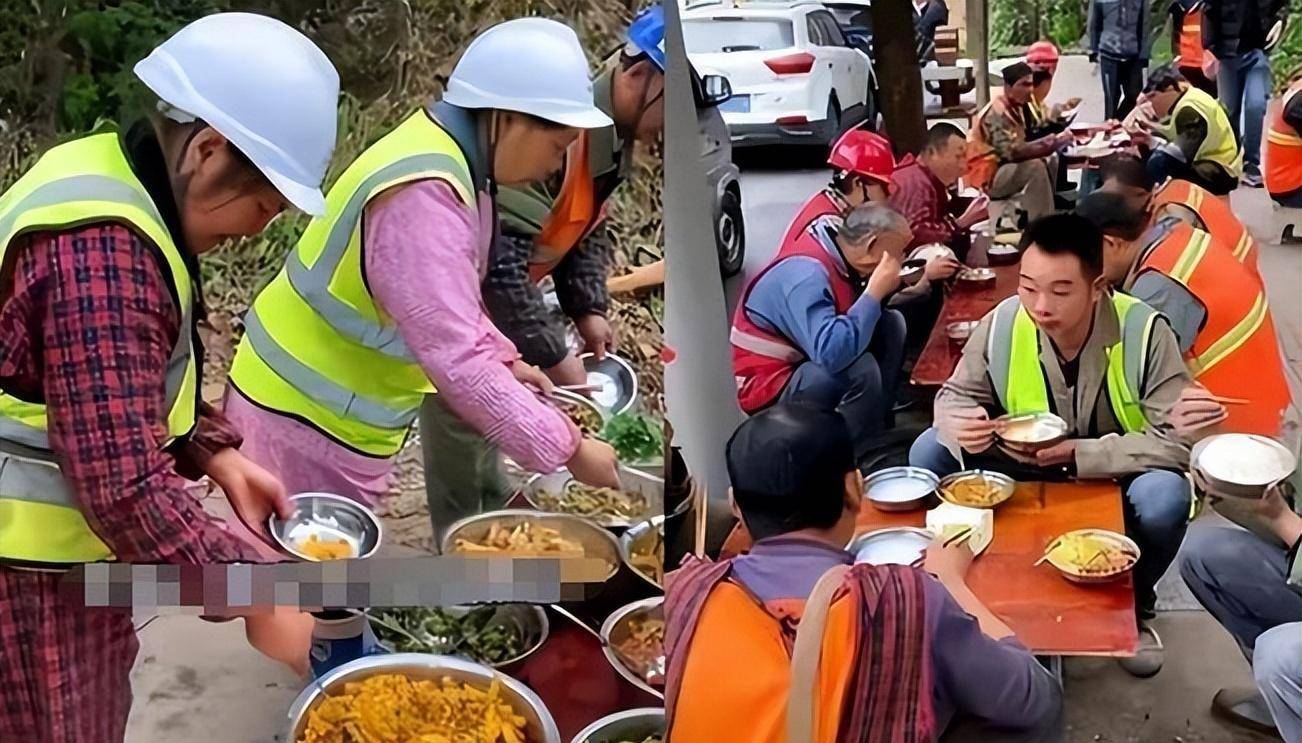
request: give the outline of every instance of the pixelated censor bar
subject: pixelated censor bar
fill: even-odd
[[[597,592],[610,577],[609,562],[593,558],[430,557],[260,564],[160,565],[113,563],[92,563],[71,569],[60,584],[65,597],[89,607],[128,608],[147,611],[167,607],[197,610],[189,613],[212,614],[293,606],[304,610],[431,606],[481,602],[553,603],[584,600]]]

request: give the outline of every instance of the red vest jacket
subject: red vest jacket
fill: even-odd
[[[819,221],[800,232],[794,240],[785,241],[775,258],[748,285],[736,309],[731,335],[733,365],[740,406],[747,414],[753,414],[774,403],[798,366],[809,358],[804,351],[783,335],[764,329],[752,321],[746,311],[746,304],[753,288],[774,266],[788,259],[802,259],[811,271],[822,270],[827,277],[838,313],[845,314],[857,298],[859,292],[839,256],[833,256],[814,230],[823,223]]]

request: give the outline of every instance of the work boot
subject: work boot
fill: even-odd
[[[1212,701],[1211,710],[1214,715],[1234,725],[1278,738],[1282,737],[1279,733],[1263,697],[1256,688],[1235,689],[1223,688],[1217,692]]]
[[[1121,667],[1134,677],[1141,678],[1149,678],[1156,675],[1162,668],[1164,661],[1164,647],[1160,638],[1157,633],[1147,622],[1142,622],[1139,629],[1139,642],[1136,654],[1132,657],[1119,658],[1118,662]]]

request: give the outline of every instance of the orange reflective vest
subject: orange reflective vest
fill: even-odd
[[[1203,10],[1201,6],[1194,10],[1184,13],[1178,39],[1178,50],[1179,56],[1177,62],[1179,67],[1199,69],[1209,78],[1215,78],[1216,62],[1215,55],[1204,47],[1202,30]]]
[[[1154,205],[1156,209],[1171,204],[1183,205],[1196,214],[1200,222],[1199,228],[1210,233],[1221,243],[1229,248],[1236,259],[1250,268],[1253,273],[1257,273],[1259,249],[1251,233],[1236,216],[1227,201],[1218,197],[1201,187],[1188,181],[1172,179],[1159,189],[1154,195]]]
[[[974,116],[968,133],[967,160],[964,182],[966,186],[987,190],[995,175],[1000,164],[997,156],[988,141],[984,129],[984,123],[989,114],[993,111],[1006,114],[1021,122],[1021,113],[1010,106],[1004,96],[1000,94]]]
[[[1157,270],[1183,285],[1200,303],[1208,315],[1185,359],[1194,378],[1216,395],[1249,399],[1247,404],[1226,406],[1230,417],[1222,424],[1226,430],[1276,437],[1280,432],[1284,412],[1291,400],[1281,354],[1263,284],[1257,274],[1238,261],[1228,248],[1212,235],[1182,222],[1151,246],[1141,258],[1136,275]]]
[[[1268,126],[1265,157],[1266,167],[1264,175],[1265,185],[1270,195],[1285,195],[1302,189],[1302,132],[1297,131],[1284,120],[1284,106],[1302,91],[1302,80],[1293,83],[1283,96],[1273,101],[1267,118]]]
[[[723,742],[732,743],[797,743],[786,739],[787,702],[791,689],[791,656],[778,621],[742,587],[725,580],[719,583],[706,600],[690,644],[669,740],[673,743]],[[809,743],[836,743],[843,700],[855,669],[858,612],[853,600],[843,597],[832,602],[826,621],[818,678],[820,701],[814,708],[815,736]]]
[[[537,236],[529,265],[531,279],[536,283],[549,274],[561,261],[604,217],[604,203],[597,202],[589,158],[590,136],[588,130],[581,130],[579,135],[568,149],[563,180],[560,191]]]

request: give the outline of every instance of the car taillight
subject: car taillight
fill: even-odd
[[[815,56],[806,52],[802,52],[766,60],[764,64],[777,75],[806,74],[810,72],[815,62]]]

